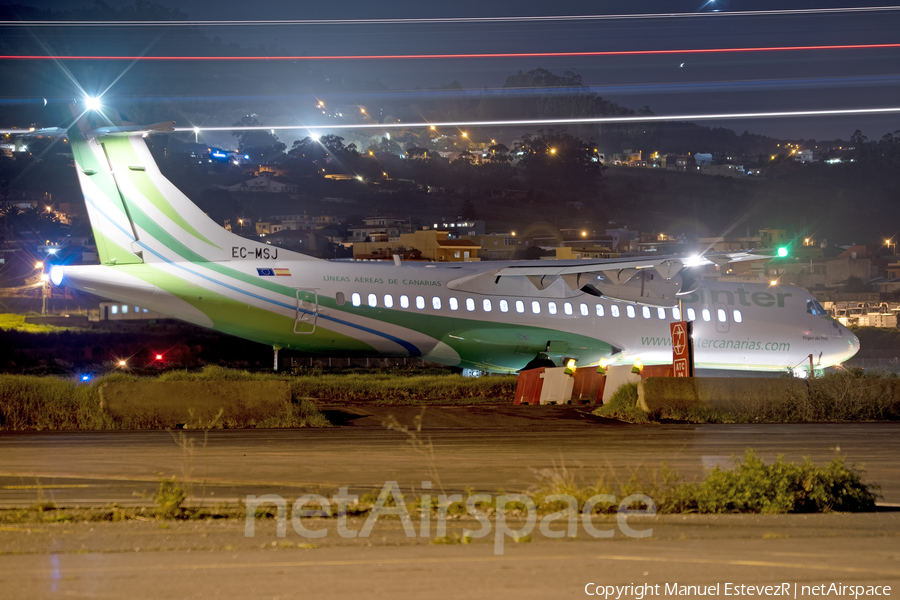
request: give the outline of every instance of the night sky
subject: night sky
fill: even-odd
[[[450,3],[408,2],[315,2],[160,0],[158,4],[183,11],[192,20],[359,19],[672,13],[721,13],[705,17],[546,22],[294,25],[263,26],[247,24],[204,28],[204,32],[255,54],[260,45],[282,54],[305,55],[563,52],[899,43],[900,11],[803,15],[728,16],[733,11],[889,6],[889,2],[854,3],[846,1],[792,2],[721,0],[714,1],[608,1],[487,3],[466,0]],[[765,111],[900,107],[900,48],[874,49],[610,57],[492,58],[354,61],[315,61],[307,68],[334,78],[377,81],[388,89],[412,93],[457,82],[466,90],[501,87],[508,75],[541,67],[558,74],[571,69],[583,77],[583,82],[603,97],[630,108],[649,106],[657,115]],[[857,127],[872,139],[900,128],[900,115],[711,122],[703,123],[787,139],[847,139]],[[166,28],[148,54],[177,54],[179,34],[176,28]],[[65,54],[67,49],[54,47],[52,34],[44,28],[32,31],[55,52]],[[34,4],[43,9],[71,9],[76,2],[55,0]],[[108,42],[128,38],[127,28],[105,30]],[[129,92],[126,76],[109,94]],[[125,64],[109,62],[97,67],[119,72]],[[202,69],[228,69],[227,64],[201,64]],[[110,6],[123,7],[133,3],[109,0]],[[15,54],[15,48],[7,45],[3,53]],[[166,95],[164,82],[160,83],[159,96]],[[264,84],[251,91],[264,94]]]

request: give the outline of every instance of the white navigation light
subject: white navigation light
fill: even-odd
[[[85,99],[85,104],[87,109],[95,111],[101,109],[101,103],[99,98],[96,98],[88,96]]]
[[[59,286],[63,280],[64,272],[62,266],[54,265],[50,270],[50,280],[54,285]]]
[[[320,135],[316,132],[310,132],[310,138],[314,141],[318,141],[320,137]]]

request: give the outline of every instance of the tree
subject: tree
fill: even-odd
[[[584,141],[571,135],[550,131],[535,137],[526,134],[516,145],[516,151],[523,153],[519,164],[524,170],[529,186],[556,197],[570,199],[577,197],[590,198],[595,194],[603,168],[597,157],[599,152],[595,143]]]
[[[251,156],[251,160],[258,161],[263,164],[282,156],[286,148],[285,144],[278,139],[273,133],[262,130],[251,130],[249,131],[237,131],[232,134],[238,138],[238,152]],[[235,126],[251,127],[260,125],[259,121],[253,116],[244,116]]]

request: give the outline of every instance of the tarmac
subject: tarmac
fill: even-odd
[[[0,595],[4,598],[328,598],[458,596],[493,598],[648,597],[671,595],[690,597],[735,595],[735,585],[768,585],[772,588],[738,588],[742,594],[814,597],[814,585],[862,586],[892,597],[900,587],[900,512],[891,508],[900,504],[900,425],[892,423],[795,425],[629,425],[590,416],[590,407],[428,407],[417,431],[414,419],[422,409],[396,406],[333,406],[324,409],[337,426],[330,429],[83,432],[39,432],[0,435],[0,503],[7,507],[32,505],[39,501],[60,506],[145,505],[161,479],[174,475],[194,491],[188,504],[229,505],[252,495],[277,494],[291,501],[304,493],[316,492],[330,498],[342,486],[351,494],[380,489],[393,480],[407,498],[420,495],[425,480],[448,493],[472,489],[492,494],[530,492],[546,477],[570,476],[577,482],[657,482],[664,462],[689,481],[751,448],[764,460],[809,458],[822,465],[840,451],[850,463],[865,463],[865,481],[881,484],[883,496],[879,512],[856,514],[776,515],[669,515],[629,517],[624,526],[614,517],[596,517],[568,532],[564,518],[541,526],[543,516],[530,526],[523,515],[508,518],[507,527],[528,536],[499,535],[496,522],[486,537],[470,539],[463,530],[477,531],[484,525],[470,517],[448,519],[445,536],[438,536],[437,522],[429,522],[426,533],[418,514],[412,520],[413,537],[396,516],[381,516],[365,537],[366,517],[348,516],[344,538],[335,519],[302,518],[301,525],[323,537],[308,537],[287,517],[283,536],[278,536],[277,519],[253,520],[251,530],[243,518],[164,522],[147,516],[127,522],[0,522]],[[51,508],[44,520],[67,517]]]

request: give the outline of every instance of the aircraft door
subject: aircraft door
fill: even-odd
[[[718,303],[714,305],[713,317],[716,323],[716,331],[720,333],[726,333],[729,331],[730,323],[730,316],[728,306],[722,303]]]
[[[295,321],[293,331],[297,334],[310,334],[315,331],[318,311],[317,291],[313,289],[296,289],[296,308]]]

